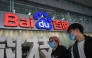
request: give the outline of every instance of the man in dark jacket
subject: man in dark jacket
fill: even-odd
[[[92,37],[84,35],[83,36],[83,31],[84,29],[81,25],[77,23],[74,23],[70,25],[67,31],[69,34],[69,35],[70,40],[76,40],[76,41],[72,48],[71,52],[72,54],[72,58],[92,58]]]
[[[52,58],[71,58],[71,52],[67,50],[64,46],[61,45],[60,47],[59,42],[59,38],[55,36],[51,37],[50,36],[49,43],[50,47],[53,48],[51,55]]]

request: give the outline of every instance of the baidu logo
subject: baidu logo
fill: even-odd
[[[52,23],[51,25],[52,19],[48,16],[49,15],[45,12],[38,11],[37,13],[33,15],[33,17],[35,20],[39,20],[35,23],[37,24],[35,24],[38,29],[42,29],[51,30],[52,28]]]

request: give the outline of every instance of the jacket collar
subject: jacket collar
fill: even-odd
[[[92,38],[89,36],[84,35],[85,39],[85,41],[89,41],[92,40]],[[77,43],[77,42],[78,41],[74,42]]]
[[[85,41],[89,41],[92,40],[92,38],[89,36],[84,35],[85,39]]]
[[[86,57],[86,45],[85,47],[86,42],[90,41],[91,39],[92,41],[92,37],[84,35],[85,39],[85,41],[84,48],[85,46],[84,51]],[[77,44],[77,40],[74,45],[74,46],[78,47],[76,46]],[[77,50],[78,52],[78,49]],[[78,58],[78,57],[77,56],[77,58]]]

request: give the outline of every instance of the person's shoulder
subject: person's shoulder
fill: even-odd
[[[92,37],[90,36],[89,37],[92,41]]]
[[[92,39],[92,37],[90,36],[84,35],[85,39],[86,38]]]
[[[65,46],[61,45],[60,48],[62,52],[66,53],[71,54],[71,53]]]
[[[59,45],[59,48],[64,49],[65,49],[67,48],[63,45]]]
[[[92,37],[90,36],[84,35],[85,39],[85,41],[92,41]]]

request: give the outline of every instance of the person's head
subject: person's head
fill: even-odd
[[[59,44],[59,38],[56,36],[52,36],[54,37],[50,37],[49,40],[49,44],[51,48],[54,48],[58,46]]]
[[[84,29],[82,25],[78,23],[75,23],[71,24],[68,28],[67,32],[69,33],[69,38],[72,40],[76,39],[78,36],[83,34],[83,31]]]

